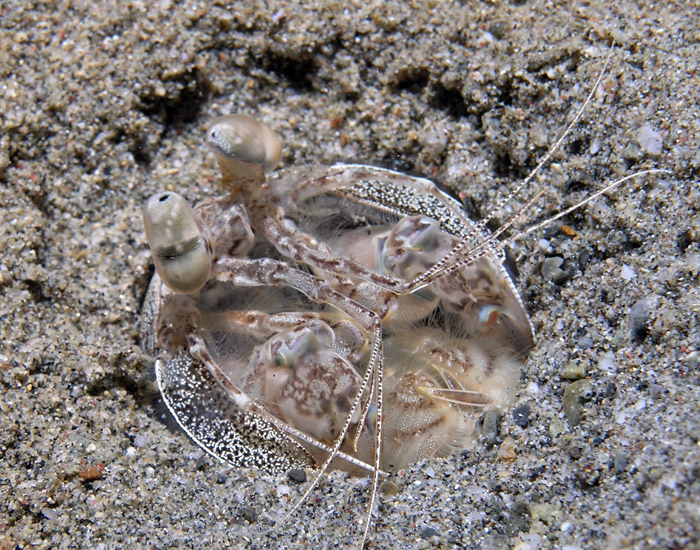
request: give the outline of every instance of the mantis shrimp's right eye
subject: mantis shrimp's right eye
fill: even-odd
[[[153,196],[146,202],[143,212],[144,224],[148,243],[151,249],[156,269],[162,281],[175,292],[192,293],[200,289],[209,278],[212,258],[212,248],[202,230],[189,203],[177,193],[165,192]]]

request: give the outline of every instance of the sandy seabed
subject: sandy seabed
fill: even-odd
[[[517,399],[470,448],[449,458],[427,460],[392,477],[395,490],[382,493],[368,548],[476,548],[487,549],[700,548],[700,387],[699,366],[700,171],[700,18],[690,2],[583,2],[570,9],[553,2],[235,2],[32,2],[9,1],[0,5],[0,215],[0,329],[0,548],[351,548],[359,537],[369,482],[333,472],[286,525],[272,533],[264,533],[304,489],[287,478],[232,468],[211,458],[166,422],[137,334],[139,310],[152,269],[140,220],[143,200],[160,189],[174,189],[194,200],[214,193],[217,169],[203,146],[203,129],[215,115],[247,111],[271,125],[284,140],[284,165],[360,158],[413,168],[459,193],[471,209],[483,215],[533,168],[585,98],[601,69],[612,38],[617,44],[600,87],[582,121],[532,186],[546,188],[539,217],[585,197],[605,182],[645,168],[665,168],[673,174],[641,178],[565,219],[574,233],[551,228],[519,243],[513,251],[520,275],[517,282],[539,339],[523,372]],[[585,376],[572,402],[572,377]]]

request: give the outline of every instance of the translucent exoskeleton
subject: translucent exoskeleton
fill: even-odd
[[[222,195],[191,206],[175,192],[157,193],[144,206],[144,221],[156,268],[144,309],[142,337],[147,351],[158,354],[155,373],[164,401],[180,425],[197,444],[215,456],[232,464],[280,472],[294,467],[317,466],[320,471],[301,500],[307,496],[325,469],[336,467],[374,478],[362,541],[367,537],[379,477],[424,457],[446,455],[464,446],[472,433],[475,418],[485,406],[502,406],[513,396],[521,365],[535,342],[527,314],[504,264],[502,233],[516,222],[521,211],[493,234],[465,215],[459,203],[428,180],[377,167],[352,164],[298,167],[274,172],[280,156],[280,145],[272,130],[245,115],[228,115],[212,122],[206,140],[220,164]],[[605,187],[584,202],[611,189],[626,178]]]

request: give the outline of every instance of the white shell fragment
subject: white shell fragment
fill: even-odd
[[[647,124],[640,128],[637,135],[637,141],[643,152],[649,155],[655,156],[661,153],[663,146],[663,138],[660,133]]]
[[[176,193],[164,192],[155,195],[149,199],[144,207],[143,216],[147,240],[152,251],[156,269],[162,280],[168,287],[177,292],[190,293],[199,290],[209,278],[212,255],[211,247],[196,219],[193,210],[186,200]]]

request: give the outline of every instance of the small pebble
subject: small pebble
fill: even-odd
[[[700,367],[700,352],[696,351],[691,351],[687,356],[685,360],[688,368],[690,372],[693,372]]]
[[[509,29],[508,23],[504,21],[494,21],[489,25],[488,30],[495,38],[500,39],[504,37],[506,33]]]
[[[524,429],[528,427],[529,421],[530,407],[527,405],[523,405],[513,410],[512,414],[513,420],[515,424]]]
[[[594,344],[594,343],[593,339],[589,336],[582,336],[576,340],[576,345],[580,348],[584,350],[593,348]]]
[[[81,481],[85,483],[102,479],[104,474],[104,465],[100,463],[100,464],[94,466],[90,466],[83,469],[78,472]]]
[[[570,380],[579,380],[585,378],[586,374],[588,361],[582,360],[578,360],[576,361],[572,361],[566,364],[562,370],[560,375],[563,379]]]
[[[650,305],[646,297],[645,297],[635,303],[630,310],[629,317],[629,325],[632,338],[634,341],[641,342],[649,335],[649,327]]]
[[[685,251],[688,248],[695,242],[700,241],[700,235],[697,231],[692,228],[683,231],[678,234],[676,239],[677,245],[681,251]],[[0,173],[2,172],[0,163]]]
[[[637,134],[637,142],[642,150],[646,154],[655,156],[660,154],[663,146],[663,139],[660,133],[652,129],[650,125],[646,125],[641,127]]]
[[[583,449],[579,443],[572,441],[569,445],[567,449],[568,454],[572,460],[577,461],[581,459],[583,455]]]
[[[629,143],[624,149],[622,153],[623,158],[631,162],[640,162],[644,157],[644,152],[638,142],[634,141]]]
[[[617,367],[615,360],[615,356],[613,352],[609,351],[601,357],[598,362],[597,368],[602,371],[611,374],[615,372]]]
[[[603,396],[609,399],[613,397],[614,397],[617,392],[617,388],[614,382],[609,382],[605,387],[603,391]]]
[[[613,468],[615,475],[619,476],[624,473],[627,467],[628,461],[627,454],[621,451],[619,451],[613,454]]]
[[[620,274],[620,277],[626,281],[630,281],[636,277],[636,274],[634,270],[628,266],[623,264]]]
[[[289,479],[294,482],[300,484],[306,482],[307,476],[305,470],[298,468],[294,468],[288,471],[288,475]]]
[[[579,424],[583,410],[583,402],[590,399],[592,390],[592,386],[588,380],[578,380],[568,385],[564,391],[563,404],[563,410],[569,424],[573,427]]]
[[[510,436],[506,436],[499,448],[497,454],[499,460],[506,461],[511,461],[518,457],[515,450],[516,444],[515,439]]]
[[[554,440],[564,431],[564,424],[559,418],[555,417],[551,419],[549,426],[549,434]]]
[[[254,508],[246,506],[241,506],[238,510],[237,518],[243,520],[249,523],[253,523],[257,521],[257,513]]]
[[[423,148],[426,153],[435,157],[438,157],[443,154],[448,144],[449,132],[445,126],[432,126],[423,129],[419,134],[419,140]]]
[[[553,282],[556,284],[561,284],[566,280],[567,276],[566,272],[560,268],[563,263],[563,258],[555,256],[544,260],[541,269],[541,273],[544,278]]]
[[[495,444],[498,436],[498,426],[500,418],[500,414],[498,410],[494,408],[490,408],[483,415],[481,423],[481,433],[486,440],[489,446]]]
[[[433,528],[431,527],[427,527],[422,530],[420,536],[425,539],[430,538],[437,536],[439,536],[439,532]]]
[[[574,472],[577,481],[584,487],[594,487],[600,484],[601,478],[601,468],[583,459],[578,465]]]
[[[577,233],[575,229],[570,226],[566,225],[562,225],[561,228],[562,233],[570,237],[573,237],[577,235]]]
[[[591,259],[590,251],[584,250],[579,253],[578,258],[579,269],[583,272],[590,263]]]
[[[530,529],[530,521],[531,513],[527,504],[516,500],[511,507],[506,526],[507,532],[512,536],[519,532],[528,532]]]

